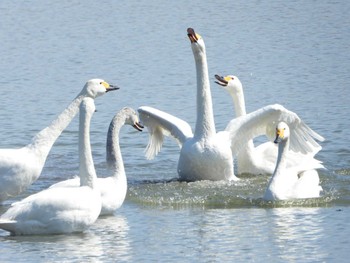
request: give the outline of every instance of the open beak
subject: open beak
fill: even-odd
[[[107,92],[120,89],[118,86],[114,85],[108,85],[110,86],[106,87],[106,92]]]
[[[193,28],[188,28],[187,30],[187,34],[192,44],[193,43],[194,43],[198,41],[198,38]]]
[[[222,86],[226,86],[228,85],[228,81],[222,76],[220,76],[216,74],[215,77],[215,78],[218,80],[214,82]]]
[[[134,125],[132,125],[136,130],[141,131],[142,131],[143,127],[144,128],[143,124],[142,126],[141,123],[137,122],[136,121]]]

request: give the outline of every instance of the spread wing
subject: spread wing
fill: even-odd
[[[178,143],[181,148],[182,144],[188,139],[193,137],[193,133],[191,128],[188,123],[172,115],[154,108],[146,106],[141,106],[143,107],[138,108],[139,117],[143,125],[147,127],[149,134],[149,141],[145,153],[147,159],[153,159],[155,155],[157,155],[161,149],[163,142],[165,136],[170,136],[174,138]]]
[[[291,133],[290,140],[290,148],[292,151],[304,153],[304,154],[313,152],[314,153],[319,151],[321,147],[316,140],[323,142],[324,138],[315,132],[302,121],[296,113],[288,110],[282,106],[277,104],[266,106],[248,114],[234,119],[230,121],[225,130],[228,132],[231,140],[231,148],[234,155],[237,155],[239,151],[247,140],[249,140],[261,135],[265,135],[271,138],[275,130],[276,124],[281,121],[286,122],[290,128]]]

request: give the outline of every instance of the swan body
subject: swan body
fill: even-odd
[[[233,171],[233,160],[228,141],[228,134],[225,132],[216,133],[212,104],[209,80],[205,46],[204,42],[200,35],[196,34],[190,27],[187,31],[191,44],[192,50],[194,55],[197,75],[197,119],[194,134],[187,123],[171,115],[153,108],[144,106],[138,109],[142,123],[147,127],[150,134],[149,146],[146,149],[146,157],[153,158],[159,151],[163,142],[163,135],[171,135],[177,140],[181,148],[177,171],[181,180],[187,181],[206,180],[238,180]]]
[[[255,146],[252,139],[247,141],[240,151],[237,156],[238,174],[246,173],[258,175],[259,174],[271,174],[274,172],[278,149],[277,145],[270,141],[261,144],[257,146]],[[242,84],[238,77],[231,75],[224,77],[215,74],[216,83],[222,86],[230,94],[233,99],[236,117],[238,117],[246,115],[246,111],[244,95]],[[320,161],[314,159],[314,156],[322,147],[315,147],[313,151],[307,155],[305,154],[296,153],[292,151],[289,152],[289,157],[287,161],[287,166],[297,168],[302,172],[304,169],[299,163],[305,163],[304,160],[308,159],[308,166],[310,162],[317,167],[323,167]]]
[[[278,155],[275,170],[270,180],[264,195],[264,199],[269,201],[278,200],[283,200],[301,198],[310,198],[319,197],[322,190],[322,188],[319,184],[319,177],[316,169],[321,167],[316,167],[305,160],[303,166],[305,170],[300,174],[297,167],[287,168],[287,162],[289,157],[290,129],[286,123],[282,122],[277,124],[276,132],[276,138],[274,142],[278,145]]]
[[[143,127],[139,122],[138,117],[135,111],[129,107],[125,107],[115,115],[110,124],[107,136],[106,149],[106,154],[107,166],[112,172],[111,176],[103,178],[97,178],[97,186],[101,193],[102,206],[100,215],[110,215],[114,213],[116,209],[120,208],[125,199],[127,191],[127,180],[119,143],[119,133],[122,126],[126,124],[133,126],[136,130],[141,131]],[[79,187],[80,183],[79,177],[71,179],[54,184],[49,188],[64,187]]]
[[[45,162],[51,148],[64,129],[66,128],[77,113],[81,102],[86,97],[95,98],[104,94],[109,91],[119,89],[100,79],[92,79],[87,82],[80,93],[78,95],[62,113],[47,127],[35,135],[31,143],[21,148],[15,149],[0,149],[0,202],[17,195],[24,191],[31,184],[38,179],[44,166]]]
[[[87,97],[83,99],[80,107],[79,138],[79,157],[80,161],[79,165],[80,187],[72,188],[73,187],[50,188],[29,196],[21,201],[13,203],[11,207],[0,217],[0,227],[14,235],[47,234],[59,234],[77,232],[83,231],[96,221],[101,209],[101,196],[96,184],[96,174],[92,157],[91,151],[89,131],[91,118],[95,110],[93,98]]]

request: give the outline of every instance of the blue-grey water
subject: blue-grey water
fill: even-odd
[[[14,237],[0,230],[0,262],[309,262],[348,262],[350,242],[350,108],[350,47],[350,2],[346,1],[176,1],[67,1],[19,1],[1,0],[0,5],[0,148],[13,148],[26,145],[36,133],[45,127],[70,103],[88,79],[99,77],[120,86],[120,90],[96,99],[97,111],[92,119],[91,132],[92,148],[97,171],[100,176],[108,175],[105,166],[105,141],[109,123],[115,113],[124,106],[138,107],[142,105],[154,106],[182,118],[194,126],[196,81],[194,60],[185,29],[192,27],[205,39],[217,130],[222,130],[234,115],[231,98],[214,81],[214,74],[233,74],[239,76],[244,86],[247,112],[277,102],[298,114],[309,126],[326,138],[322,150],[317,156],[328,169],[320,172],[321,184],[324,190],[322,197],[314,199],[271,203],[261,202],[269,177],[244,176],[238,183],[210,182],[180,183],[175,180],[179,148],[172,139],[166,139],[161,152],[153,161],[144,159],[144,150],[148,141],[148,132],[139,133],[125,126],[121,135],[121,145],[129,186],[127,200],[114,216],[101,218],[83,234],[67,235]],[[78,118],[75,118],[54,145],[41,176],[25,193],[0,205],[0,213],[6,211],[11,203],[76,174],[78,170]]]

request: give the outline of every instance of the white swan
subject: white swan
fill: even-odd
[[[96,221],[101,209],[101,197],[100,192],[96,186],[96,174],[92,157],[91,151],[89,130],[91,118],[95,110],[94,99],[88,97],[83,99],[80,108],[79,137],[79,174],[81,183],[81,187],[67,187],[47,189],[27,197],[21,201],[14,203],[0,218],[0,227],[14,235],[47,234],[60,234],[85,231],[84,230]]]
[[[170,135],[177,140],[181,148],[179,161],[177,170],[181,180],[189,181],[202,180],[239,180],[234,174],[232,153],[236,155],[246,141],[260,135],[266,134],[266,127],[275,121],[282,119],[286,121],[295,127],[296,139],[293,140],[292,147],[305,152],[309,151],[314,147],[318,145],[313,138],[320,139],[324,139],[314,132],[303,123],[297,115],[278,105],[268,106],[253,113],[242,117],[234,121],[231,121],[225,131],[216,133],[213,114],[205,47],[203,39],[190,28],[187,31],[190,39],[196,65],[197,79],[197,119],[194,135],[191,128],[186,122],[166,113],[150,107],[144,106],[138,109],[141,121],[148,129],[150,136],[149,144],[146,149],[146,157],[149,159],[153,158],[160,150],[163,142],[164,135]],[[310,144],[304,148],[300,144],[306,140],[310,140]],[[259,118],[263,121],[258,122]]]
[[[121,127],[125,124],[132,126],[139,131],[142,131],[143,126],[139,122],[136,112],[131,108],[125,107],[115,115],[110,124],[107,136],[106,149],[106,158],[108,167],[112,170],[112,176],[103,178],[97,178],[97,186],[101,193],[102,201],[102,207],[100,215],[111,215],[123,204],[127,191],[127,180],[119,143],[119,134]],[[53,184],[50,188],[59,187],[79,187],[79,177],[78,177]]]
[[[298,168],[288,168],[287,163],[289,156],[290,133],[290,129],[286,123],[280,121],[276,128],[276,138],[274,142],[278,144],[278,154],[276,168],[270,180],[264,195],[264,200],[283,200],[301,198],[310,198],[319,197],[322,190],[322,188],[319,184],[319,176],[314,166],[306,159],[303,163],[299,164],[306,170],[302,173],[299,173]],[[310,165],[310,171],[306,166]]]
[[[43,168],[47,157],[52,146],[65,128],[66,128],[78,111],[80,104],[84,97],[88,97],[95,98],[104,94],[109,91],[118,89],[118,88],[100,79],[92,79],[87,82],[80,93],[78,95],[64,111],[47,127],[34,136],[31,143],[24,147],[17,149],[0,149],[0,202],[7,199],[15,196],[22,192],[39,177]]]
[[[255,147],[253,141],[254,140],[248,140],[237,155],[238,174],[246,173],[253,174],[271,174],[274,172],[278,150],[277,145],[270,141],[261,144]],[[246,115],[246,111],[244,95],[242,84],[237,76],[230,75],[223,77],[215,74],[216,83],[222,86],[231,96],[233,100],[236,117],[238,117]],[[313,159],[314,155],[323,147],[317,147],[308,155],[297,153],[290,151],[287,163],[287,167],[299,167],[301,173],[304,169],[299,165],[306,159],[315,164],[315,167],[323,167],[318,160]]]

